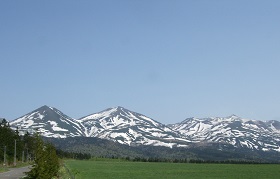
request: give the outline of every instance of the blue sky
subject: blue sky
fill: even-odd
[[[71,117],[78,118],[110,107],[121,106],[146,115],[165,124],[180,122],[188,117],[228,116],[234,114],[246,118],[261,120],[280,120],[280,20],[280,1],[276,0],[181,0],[126,0],[74,1],[70,0],[52,1],[19,1],[1,0],[0,5],[0,63],[1,71],[0,116],[12,120],[45,104],[59,109]]]

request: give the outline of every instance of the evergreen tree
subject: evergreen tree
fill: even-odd
[[[15,134],[13,130],[9,127],[9,123],[4,119],[3,119],[0,124],[0,153],[1,159],[0,159],[1,161],[4,157],[3,158],[4,153],[4,149],[6,146],[6,157],[8,164],[11,164],[13,162],[14,150],[14,144]]]
[[[36,148],[34,153],[35,155],[35,162],[31,171],[27,173],[27,178],[34,179],[39,179],[37,178],[44,179],[50,179],[55,176],[57,175],[59,167],[59,163],[55,148],[50,144],[45,144],[38,134],[36,134],[35,139],[35,144]]]
[[[24,151],[24,145],[22,139],[22,138],[19,134],[18,128],[16,128],[14,136],[14,140],[16,140],[16,157],[18,160],[22,160],[22,151]]]
[[[42,139],[40,138],[38,134],[36,134],[34,142],[36,147],[36,148],[34,152],[35,158],[32,170],[29,172],[27,172],[27,174],[28,178],[33,179],[40,178],[44,179],[42,175],[44,171],[45,165],[44,167],[45,160],[43,154],[44,147]]]
[[[26,155],[26,160],[29,161],[32,159],[33,159],[33,153],[36,147],[35,146],[35,141],[33,136],[31,136],[27,131],[23,137],[24,150]]]
[[[47,169],[46,167],[47,173],[51,176],[56,176],[58,172],[59,168],[59,161],[58,157],[56,153],[56,149],[55,148],[52,144],[48,143],[47,145],[46,143],[46,152],[47,150],[46,155],[47,155],[46,158],[46,162],[48,165]]]

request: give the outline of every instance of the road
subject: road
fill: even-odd
[[[19,179],[25,176],[24,172],[25,172],[29,171],[31,166],[26,166],[28,167],[16,168],[9,168],[9,171],[2,173],[0,173],[0,178],[3,179]]]

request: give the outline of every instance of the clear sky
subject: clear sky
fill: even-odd
[[[57,108],[69,116],[77,118],[112,107],[120,106],[146,115],[165,124],[180,122],[189,117],[222,117],[234,114],[244,118],[260,120],[280,120],[280,0],[274,0],[117,0],[59,0],[42,1],[0,0],[0,117],[12,120],[46,104]]]

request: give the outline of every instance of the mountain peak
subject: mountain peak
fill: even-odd
[[[163,124],[159,123],[148,117],[142,114],[128,110],[120,106],[118,106],[113,108],[109,108],[101,112],[92,114],[83,118],[79,119],[85,128],[85,133],[87,137],[96,137],[116,141],[122,144],[135,145],[143,144],[144,145],[150,145],[171,146],[177,144],[170,142],[174,138],[178,137],[176,132],[173,132]]]
[[[229,116],[227,117],[229,118],[240,118],[240,117],[234,114],[233,114]]]
[[[118,115],[122,114],[124,115],[128,113],[132,113],[135,114],[137,113],[121,106],[118,106],[116,107],[109,108],[101,112],[101,113],[109,115]]]
[[[119,115],[124,116],[130,113],[133,114],[138,114],[138,113],[131,111],[121,106],[116,106],[118,107],[112,107],[104,110],[100,112],[94,113],[84,117],[83,117],[79,119],[83,121],[88,120],[90,120],[99,118],[103,118],[117,116]]]
[[[36,110],[51,110],[49,109],[53,110],[53,108],[47,105],[44,105],[40,107]]]
[[[80,123],[74,119],[62,113],[62,112],[55,108],[50,107],[46,105],[44,105],[33,111],[25,115],[10,122],[12,128],[16,128],[18,127],[20,132],[24,133],[24,131],[29,131],[30,129],[31,133],[35,131],[41,132],[43,136],[48,137],[59,137],[63,138],[68,137],[79,136],[83,135],[83,133],[81,129]]]
[[[129,110],[121,106],[116,106],[118,107],[114,107],[110,109],[114,109],[118,111],[122,110],[129,111]]]

